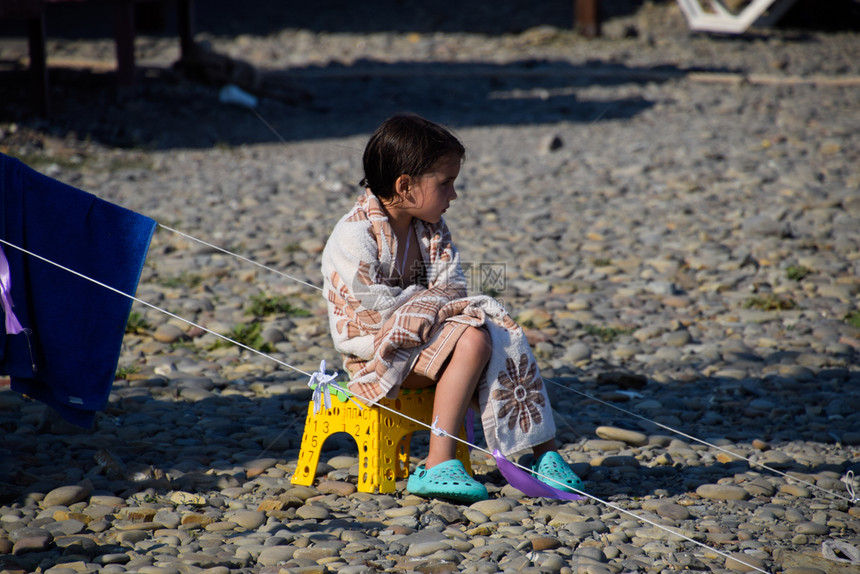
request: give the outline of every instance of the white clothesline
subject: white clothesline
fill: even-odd
[[[190,325],[273,361],[278,364],[317,380],[327,380],[324,372],[320,378],[319,373],[310,373],[253,348],[208,329],[190,320],[113,287],[1,238],[1,243],[19,251],[113,292],[126,297],[133,301],[144,305]],[[563,484],[551,477],[541,475],[515,462],[507,461],[522,471],[529,472],[574,491],[578,494],[652,526],[665,531],[672,535],[706,549],[726,558],[731,559],[763,574],[772,574],[766,570],[745,562],[740,558],[727,553],[696,540],[675,529],[663,525],[595,496]],[[377,402],[377,406],[407,419],[436,433],[442,433],[472,448],[493,456],[490,452],[483,448],[444,431],[433,425],[429,425]],[[347,392],[354,398],[370,403],[366,397],[347,391],[338,384],[331,382],[327,382],[339,390]],[[242,256],[242,260],[251,261]],[[190,237],[183,233],[183,237]],[[208,243],[196,240],[208,245]]]

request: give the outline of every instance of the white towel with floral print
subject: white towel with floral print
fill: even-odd
[[[462,310],[461,314],[447,320],[479,319],[490,334],[493,349],[490,360],[479,385],[479,402],[483,431],[490,451],[498,450],[505,456],[530,448],[554,438],[556,430],[548,397],[534,357],[522,330],[495,299],[484,296],[476,296],[459,301],[468,303]]]
[[[390,281],[397,245],[384,211],[375,196],[368,192],[336,226],[324,250],[322,264],[330,327],[336,348],[361,366],[348,385],[349,390],[372,403],[385,396],[392,398],[396,396],[416,357],[446,320],[486,327],[490,335],[493,349],[478,390],[482,424],[489,449],[508,455],[534,446],[555,437],[555,428],[549,401],[533,355],[523,332],[496,300],[485,296],[466,297],[466,282],[459,263],[459,256],[444,220],[434,225],[415,220],[420,250],[427,273],[427,287],[413,285],[403,289]]]

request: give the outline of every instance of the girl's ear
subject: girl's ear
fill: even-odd
[[[407,198],[411,183],[410,175],[405,174],[400,175],[395,182],[395,191],[398,196],[402,199]]]

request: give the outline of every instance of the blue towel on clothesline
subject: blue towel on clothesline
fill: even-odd
[[[6,334],[0,348],[0,372],[10,376],[13,389],[50,405],[69,421],[85,427],[91,426],[95,412],[105,408],[115,375],[132,300],[7,245],[1,245],[9,264],[14,314],[29,334]],[[131,295],[135,293],[156,222],[39,173],[13,158],[0,154],[0,238],[44,258]]]

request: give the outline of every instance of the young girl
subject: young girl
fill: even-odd
[[[553,415],[537,366],[522,331],[496,300],[485,296],[467,297],[465,277],[443,215],[457,197],[454,184],[466,151],[458,139],[442,127],[416,115],[397,115],[385,121],[371,136],[363,156],[365,194],[336,225],[323,251],[322,264],[332,337],[351,376],[348,390],[370,401],[396,397],[400,388],[436,387],[432,416],[438,429],[457,435],[470,402],[477,396],[484,432],[489,448],[507,455],[531,447],[535,456],[534,471],[553,480],[540,479],[559,489],[560,483],[581,491],[582,483],[556,451]],[[487,498],[486,488],[467,474],[461,462],[455,458],[456,439],[431,432],[428,458],[409,477],[407,489],[414,494],[470,502]]]

